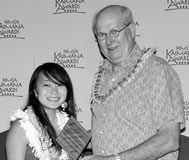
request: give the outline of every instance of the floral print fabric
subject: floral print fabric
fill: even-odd
[[[150,137],[157,133],[157,130],[167,123],[172,120],[181,124],[181,128],[185,127],[184,114],[184,101],[180,81],[177,74],[167,62],[161,58],[153,54],[144,65],[142,70],[137,74],[135,79],[128,85],[122,89],[104,104],[92,104],[92,142],[94,154],[101,155],[111,155],[128,149],[136,146]],[[130,72],[142,53],[142,52],[136,44],[130,57],[125,61],[125,65],[119,69],[122,74],[119,74],[111,72],[111,64],[108,70],[109,70],[103,78],[105,82],[103,88],[104,92],[116,82],[111,79],[116,79],[118,80]],[[161,158],[160,160],[176,160],[178,156],[178,150]]]

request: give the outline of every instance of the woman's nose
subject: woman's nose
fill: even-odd
[[[53,86],[51,89],[51,92],[55,94],[56,93],[58,93],[58,87],[57,86]]]

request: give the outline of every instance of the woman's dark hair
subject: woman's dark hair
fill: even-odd
[[[69,117],[72,116],[75,118],[76,118],[76,113],[74,100],[74,96],[72,83],[70,78],[67,72],[63,67],[58,64],[51,62],[47,62],[37,67],[33,73],[30,80],[29,87],[29,92],[28,99],[26,107],[25,110],[27,107],[27,106],[31,106],[33,109],[40,123],[44,128],[47,132],[52,140],[53,145],[59,149],[61,148],[59,144],[56,142],[56,138],[57,138],[55,130],[51,124],[47,115],[44,109],[36,97],[34,91],[36,88],[36,83],[38,79],[40,73],[43,73],[46,78],[52,82],[58,84],[56,83],[64,85],[67,89],[67,97],[65,101],[66,101],[68,105],[65,111],[68,115]],[[58,108],[61,112],[63,110],[61,106]]]

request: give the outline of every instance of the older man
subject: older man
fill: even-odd
[[[155,55],[156,50],[152,48],[142,50],[135,41],[136,29],[131,10],[127,6],[111,5],[102,9],[95,15],[93,23],[93,31],[99,47],[104,59],[99,67],[92,92],[91,102],[92,118],[92,144],[93,154],[92,159],[125,160],[177,160],[178,156],[180,129],[184,127],[184,101],[179,78],[177,74],[167,62],[161,58]]]

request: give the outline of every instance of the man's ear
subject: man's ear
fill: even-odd
[[[136,34],[136,26],[134,22],[132,22],[129,26],[129,28],[131,32],[132,38],[135,38]]]

